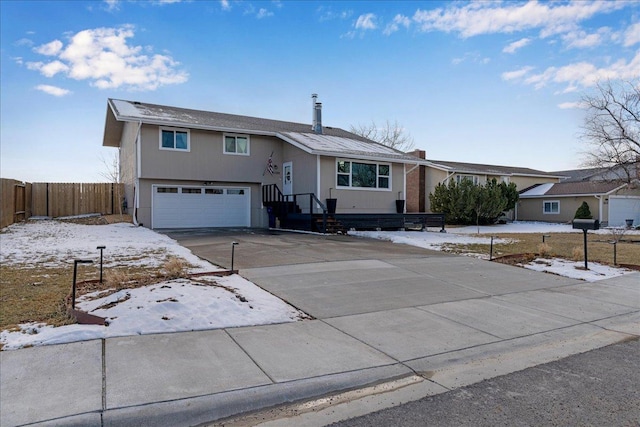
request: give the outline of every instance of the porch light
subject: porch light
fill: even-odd
[[[231,262],[231,272],[233,275],[234,269],[234,258],[235,246],[239,243],[234,241],[231,243],[232,247]]]

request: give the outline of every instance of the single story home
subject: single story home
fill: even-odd
[[[103,141],[103,146],[119,149],[120,177],[125,186],[127,209],[138,223],[151,228],[246,227],[265,227],[269,226],[268,204],[273,196],[296,196],[294,210],[312,212],[328,199],[336,199],[336,213],[396,213],[396,199],[406,194],[406,172],[410,168],[425,161],[341,129],[322,125],[322,104],[312,95],[312,123],[298,123],[108,98]]]
[[[516,220],[555,222],[571,222],[578,208],[582,203],[586,202],[594,219],[599,219],[602,226],[624,226],[627,219],[632,219],[636,225],[640,224],[640,181],[636,180],[628,183],[617,180],[613,181],[570,181],[555,183],[537,184],[521,192],[519,201],[516,208]]]
[[[418,164],[410,168],[407,177],[407,212],[430,212],[429,196],[435,189],[438,184],[448,184],[451,179],[457,182],[464,180],[470,180],[477,185],[483,185],[491,179],[495,179],[499,182],[514,183],[518,189],[524,189],[540,183],[558,183],[565,176],[528,168],[481,164],[434,160],[426,160],[425,150],[414,150],[411,154],[427,162],[423,164]]]

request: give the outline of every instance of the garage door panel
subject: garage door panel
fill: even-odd
[[[235,188],[187,187],[153,186],[153,228],[183,228],[216,227],[250,226],[250,188]]]
[[[640,222],[640,197],[615,197],[613,196],[609,198],[609,225],[615,227],[620,226],[624,226],[627,219],[634,219],[634,225],[638,225]]]

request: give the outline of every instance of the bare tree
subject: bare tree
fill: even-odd
[[[590,147],[586,154],[584,165],[619,171],[619,178],[628,182],[637,177],[640,155],[640,80],[635,80],[614,83],[610,81],[597,83],[596,94],[583,96],[582,101],[587,111],[583,127],[582,137]]]
[[[103,165],[103,169],[98,174],[107,181],[113,184],[119,184],[121,181],[120,177],[119,158],[119,152],[116,152],[107,157],[102,154],[100,156],[100,160]],[[114,205],[114,215],[117,211],[121,217],[123,213],[122,202],[124,195],[122,193],[120,185],[115,185],[115,199],[117,202],[117,209]]]
[[[380,143],[389,147],[405,152],[411,150],[414,146],[414,139],[407,133],[405,128],[396,121],[392,123],[387,120],[383,126],[379,126],[373,121],[368,125],[351,126],[349,131],[355,134]]]

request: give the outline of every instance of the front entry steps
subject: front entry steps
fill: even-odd
[[[327,217],[326,222],[326,233],[333,234],[347,234],[347,230],[340,221],[337,220],[333,217]],[[323,231],[323,218],[315,218],[315,227],[316,231]]]

